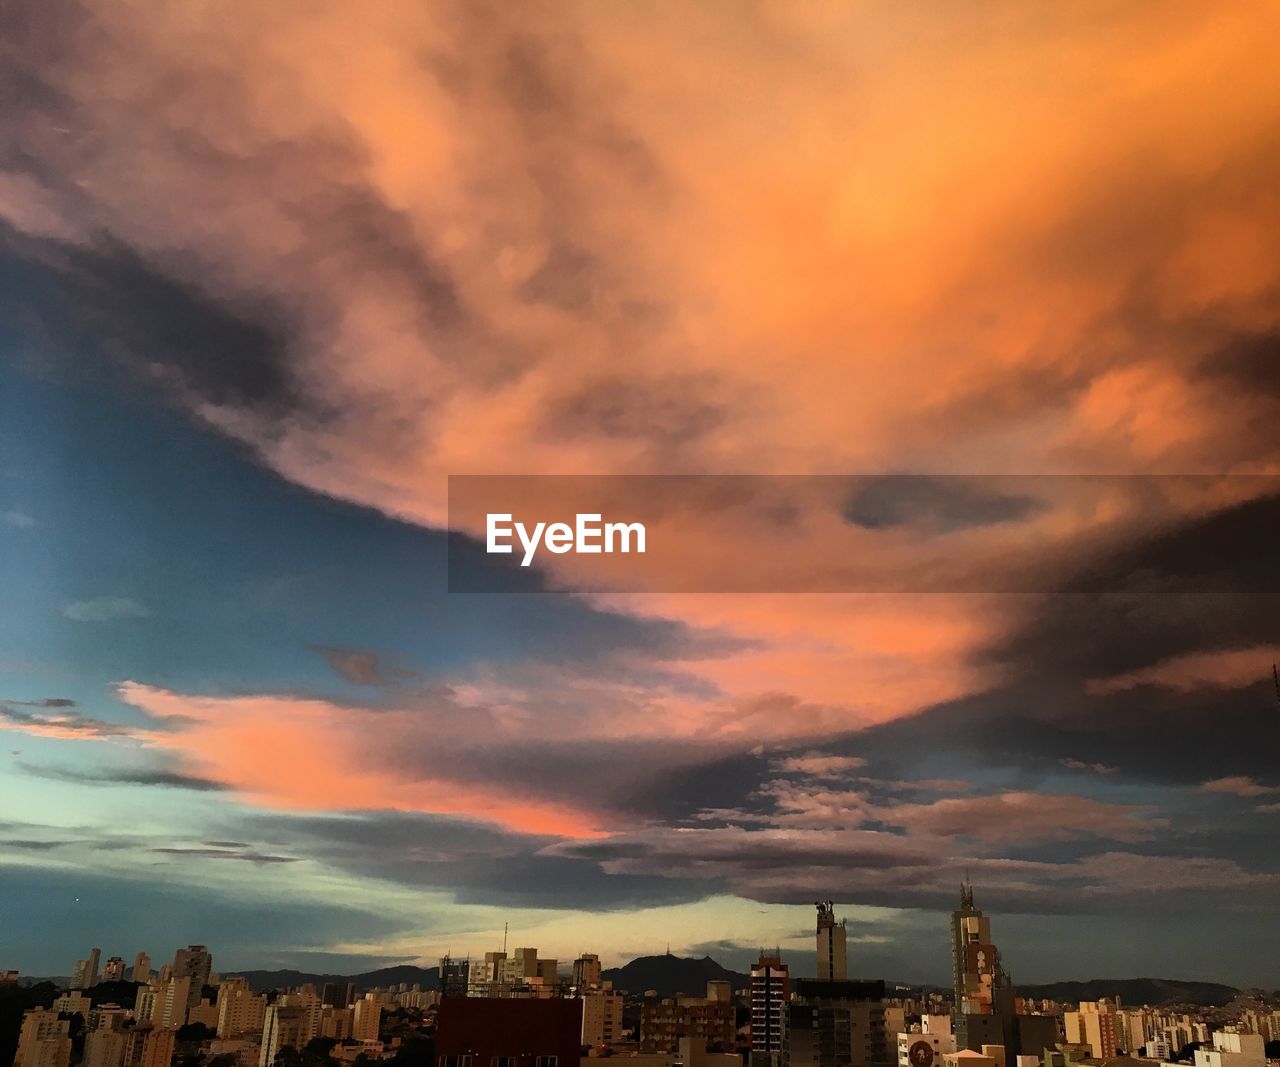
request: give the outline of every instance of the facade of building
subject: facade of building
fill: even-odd
[[[31,1009],[24,1013],[13,1067],[69,1067],[72,1048],[70,1032],[71,1020],[59,1018],[59,1012],[49,1009]]]
[[[1121,1035],[1120,1022],[1113,1003],[1107,999],[1094,1002],[1080,1002],[1078,1011],[1063,1012],[1065,1039],[1067,1043],[1089,1045],[1092,1057],[1105,1059],[1115,1058],[1118,1050],[1125,1047]]]
[[[602,967],[598,955],[592,954],[584,954],[574,960],[571,981],[573,986],[578,989],[602,986]]]
[[[351,1037],[359,1041],[374,1041],[378,1040],[381,1015],[381,1006],[375,993],[368,993],[363,999],[356,1001],[352,1013]]]
[[[620,992],[612,988],[612,982],[580,988],[579,995],[583,1004],[583,1016],[581,1041],[583,1045],[592,1046],[610,1045],[622,1039],[624,999]]]
[[[142,1024],[127,1032],[124,1067],[171,1067],[175,1042],[175,1031]]]
[[[278,1001],[266,1008],[259,1060],[259,1067],[271,1067],[279,1051],[285,1047],[292,1047],[300,1051],[310,1038],[305,1037],[309,1024],[308,1013],[304,1007],[299,1006],[281,1005]]]
[[[171,973],[174,978],[189,977],[187,1009],[195,1008],[201,998],[204,986],[209,984],[212,971],[212,957],[205,945],[191,945],[185,948],[177,950]]]
[[[1265,1052],[1265,1040],[1262,1035],[1223,1031],[1215,1031],[1213,1035],[1212,1048],[1195,1050],[1195,1067],[1265,1067],[1267,1060]]]
[[[128,1041],[128,1032],[123,1030],[109,1030],[105,1029],[92,1032],[86,1035],[82,1067],[123,1067]]]
[[[579,998],[514,998],[452,997],[441,1000],[437,1022],[436,1047],[438,1067],[579,1067],[581,1050],[582,1002]]]
[[[777,955],[762,954],[750,972],[751,1022],[751,1051],[753,1067],[780,1062],[786,1019],[786,1006],[790,996],[790,982],[789,969]]]
[[[847,978],[847,934],[845,920],[835,920],[833,901],[817,902],[817,980],[843,980]]]
[[[884,1020],[884,983],[879,981],[800,980],[795,983],[794,995],[786,1007],[782,1062],[785,1067],[887,1067],[892,1062],[887,1044]]]
[[[260,1033],[263,1029],[266,1007],[266,996],[255,995],[250,988],[246,979],[239,977],[225,978],[219,985],[217,1005],[218,1011],[216,1030],[219,1038],[231,1038],[243,1035]]]
[[[700,1042],[704,1049],[715,1051],[727,1051],[733,1048],[736,1034],[735,1013],[732,1003],[709,998],[680,997],[646,1002],[642,1008],[640,1042],[640,1052],[645,1053],[664,1053],[677,1051],[683,1038],[693,1038],[695,1046]]]
[[[957,1051],[951,1017],[944,1015],[923,1015],[919,1033],[901,1032],[897,1034],[897,1067],[941,1067],[943,1057]]]

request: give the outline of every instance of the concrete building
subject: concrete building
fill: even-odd
[[[597,954],[584,954],[574,960],[571,981],[573,986],[579,990],[587,988],[598,987],[602,985],[602,966]]]
[[[118,956],[114,956],[109,958],[103,968],[102,981],[107,982],[118,982],[125,980],[125,967],[124,960]]]
[[[786,1005],[790,998],[790,979],[788,966],[782,963],[780,956],[763,954],[750,971],[751,1023],[751,1067],[766,1067],[780,1063],[783,1047],[783,1039],[786,1020]]]
[[[1249,1034],[1226,1031],[1214,1031],[1212,1038],[1212,1048],[1195,1050],[1195,1067],[1265,1067],[1267,1060],[1265,1052],[1265,1040],[1261,1034]]]
[[[712,991],[710,982],[708,992],[716,996],[668,998],[647,1001],[642,1008],[640,1037],[640,1052],[645,1053],[668,1053],[677,1051],[683,1039],[692,1038],[696,1047],[716,1052],[732,1050],[736,1036],[736,1014],[732,1002],[719,999],[719,987]]]
[[[175,1030],[143,1025],[127,1032],[124,1067],[171,1067],[175,1040]]]
[[[794,995],[786,1007],[782,1062],[785,1067],[887,1067],[891,1060],[887,1046],[884,1018],[884,983],[880,981],[800,980],[795,983]]]
[[[1063,1014],[1065,1039],[1068,1044],[1088,1045],[1092,1056],[1102,1059],[1110,1059],[1116,1057],[1119,1049],[1124,1048],[1119,1020],[1113,1002],[1109,1000],[1100,1000],[1095,1002],[1081,1002],[1077,1011],[1068,1011]]]
[[[70,988],[75,989],[91,988],[98,983],[99,964],[102,951],[98,948],[93,948],[86,959],[78,961],[71,976]]]
[[[139,988],[135,998],[134,1014],[139,1023],[151,1023],[162,1029],[177,1029],[186,1023],[188,1014],[188,1003],[191,980],[189,976],[171,978],[163,983],[155,981]]]
[[[375,994],[369,993],[362,999],[357,1001],[353,1007],[351,1037],[358,1041],[378,1041],[381,1014],[381,1006]]]
[[[259,1067],[271,1067],[279,1051],[285,1047],[292,1047],[300,1052],[310,1038],[303,1039],[309,1024],[307,1011],[304,1007],[282,1005],[277,1001],[266,1008],[259,1060]]]
[[[123,1067],[128,1041],[128,1032],[120,1029],[100,1029],[86,1035],[82,1067]]]
[[[579,993],[583,1006],[581,1043],[587,1046],[607,1046],[622,1040],[624,999],[621,993],[613,988],[611,982],[579,988]]]
[[[436,1039],[437,1067],[580,1067],[582,1002],[579,998],[540,999],[449,997],[440,1002]]]
[[[262,1033],[267,1003],[265,995],[257,995],[252,992],[246,979],[240,977],[226,978],[220,983],[217,1002],[218,1014],[216,1030],[218,1038],[232,1038],[243,1035]]]
[[[833,901],[817,902],[817,927],[816,931],[817,951],[817,980],[843,980],[847,978],[847,934],[845,920],[835,920]]]
[[[136,983],[145,983],[149,981],[151,976],[151,961],[146,952],[138,952],[133,963],[129,976],[130,980]]]
[[[70,1020],[60,1019],[57,1010],[31,1009],[24,1013],[13,1067],[69,1067],[72,1048],[70,1032]]]
[[[201,998],[204,986],[209,984],[212,970],[212,957],[205,945],[192,945],[176,951],[171,974],[176,978],[189,977],[187,1010],[194,1008]]]
[[[78,990],[72,990],[55,999],[51,1006],[54,1011],[66,1014],[79,1014],[87,1021],[91,1008],[91,1000]]]
[[[989,919],[975,906],[972,886],[966,882],[961,888],[961,907],[951,915],[954,1005],[953,1020],[957,1049],[977,1052],[984,1046],[1002,1046],[1010,1058],[1025,1054],[1040,1056],[1059,1041],[1056,1017],[1023,1013],[1011,981],[1002,964],[1000,954],[992,939]]]
[[[897,1033],[897,1060],[899,1067],[940,1067],[944,1056],[957,1052],[951,1017],[943,1015],[926,1015],[921,1018],[920,1033],[901,1032]]]

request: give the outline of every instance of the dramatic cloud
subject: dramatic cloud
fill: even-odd
[[[37,378],[78,383],[86,366],[133,384],[140,419],[158,396],[288,483],[423,527],[478,532],[447,507],[451,473],[891,475],[879,483],[838,479],[684,508],[652,490],[663,579],[631,572],[586,600],[600,626],[629,617],[635,644],[575,629],[574,664],[503,645],[429,674],[412,661],[430,633],[351,634],[340,611],[312,621],[296,647],[320,653],[332,670],[322,681],[253,656],[174,681],[169,657],[90,641],[160,627],[71,625],[171,617],[149,585],[71,573],[33,617],[51,617],[50,656],[111,661],[121,701],[151,718],[137,729],[55,704],[3,704],[0,728],[50,740],[126,741],[172,760],[171,772],[132,767],[111,780],[226,793],[200,801],[286,812],[325,863],[519,898],[518,882],[450,836],[431,857],[386,858],[434,814],[492,833],[543,900],[590,867],[595,901],[635,900],[662,878],[675,898],[722,890],[769,902],[844,894],[853,902],[942,907],[963,870],[992,884],[991,906],[1065,911],[1215,889],[1251,904],[1276,878],[1251,831],[1214,820],[1212,793],[1263,797],[1277,734],[1270,664],[1277,659],[1279,231],[1280,99],[1271,56],[1280,10],[1177,3],[1096,13],[949,8],[927,22],[887,8],[421,5],[250,6],[231,19],[212,7],[18,0],[0,67],[0,306]],[[230,545],[186,597],[213,600],[243,581],[265,602],[306,577],[236,573],[253,544]],[[267,876],[275,849],[163,845],[156,856],[249,859]],[[583,587],[566,557],[527,578],[533,589]],[[138,515],[125,559],[148,569],[153,519]],[[8,539],[28,542],[26,511],[7,511]],[[59,760],[45,775],[108,784]],[[749,584],[759,596],[669,592]],[[385,841],[381,865],[350,833]]]

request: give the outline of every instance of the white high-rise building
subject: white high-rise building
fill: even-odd
[[[375,993],[368,993],[362,1000],[358,1000],[353,1007],[351,1036],[357,1041],[374,1041],[378,1040],[381,1008]]]

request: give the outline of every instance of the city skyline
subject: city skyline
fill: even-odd
[[[0,179],[0,876],[6,930],[0,967],[53,975],[92,946],[156,953],[175,940],[215,945],[236,966],[342,972],[492,949],[506,926],[560,958],[589,947],[611,962],[663,951],[743,962],[761,946],[810,943],[813,900],[832,900],[847,922],[849,973],[945,984],[954,887],[970,879],[999,920],[1001,956],[1017,982],[1148,975],[1280,987],[1280,710],[1272,665],[1280,661],[1280,204],[1274,196],[1280,92],[1269,51],[1280,25],[1274,5],[942,10],[929,20],[886,6],[459,5],[252,5],[232,20],[206,6],[19,0],[3,52],[5,146]],[[481,528],[449,514],[450,475],[835,475],[830,496],[759,495],[734,516],[674,506],[658,480],[629,503],[673,583],[619,569],[617,588],[583,592],[574,558],[538,553],[524,594],[450,594],[450,565],[492,577]],[[900,579],[878,593],[672,593],[724,569],[784,590],[836,563]],[[1098,475],[1135,476],[1125,490],[1079,488]],[[1035,575],[1034,588],[997,593],[1009,573]]]

